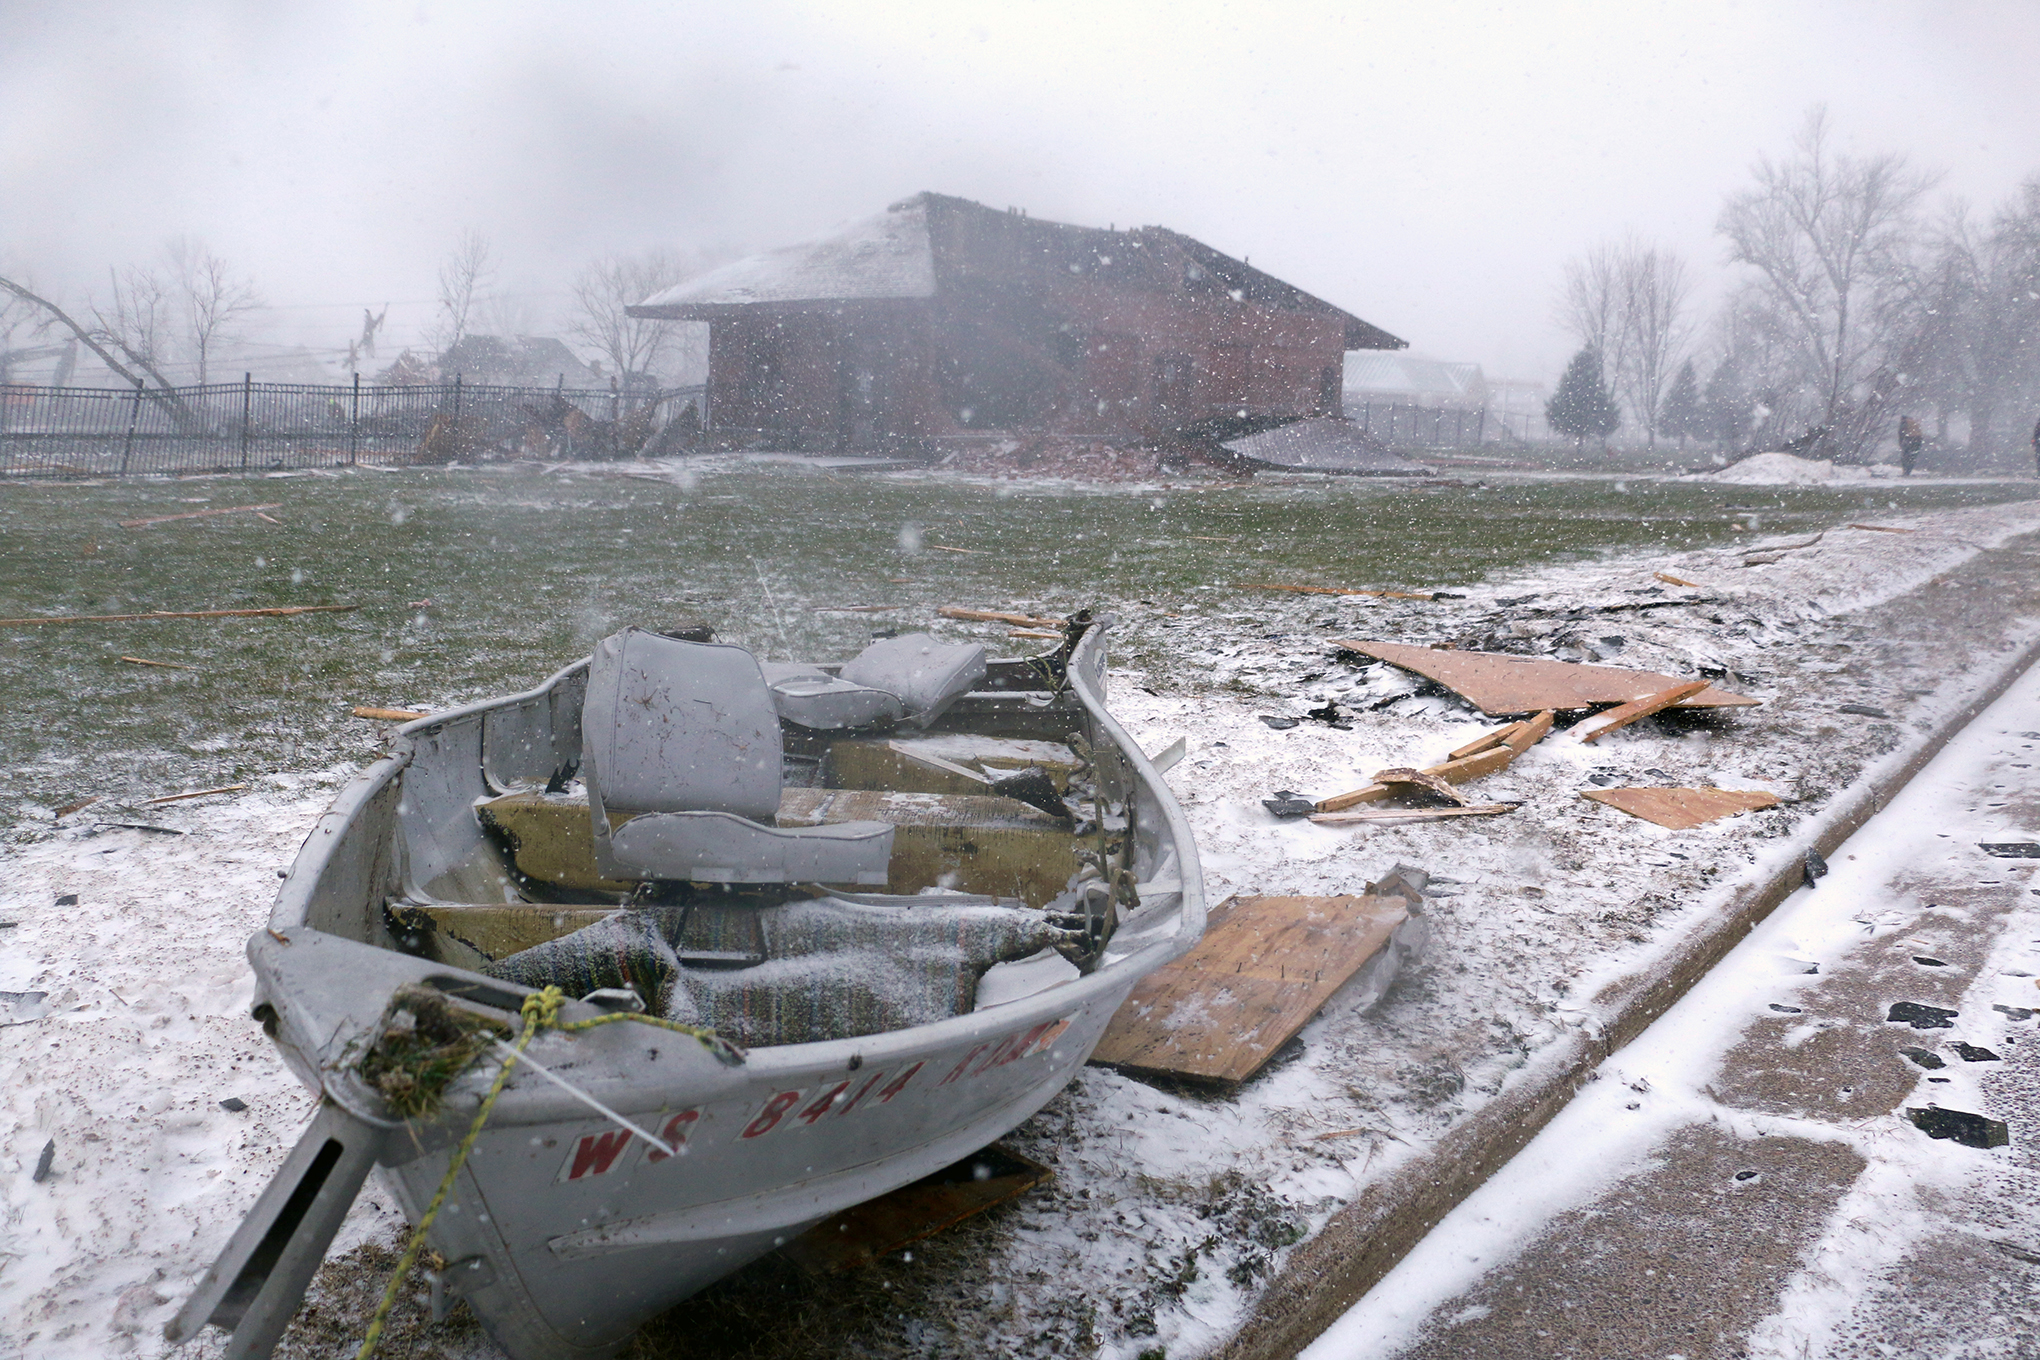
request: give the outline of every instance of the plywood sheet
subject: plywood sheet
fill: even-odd
[[[1398,896],[1236,897],[1215,912],[1201,942],[1190,953],[1144,978],[1114,1017],[1091,1060],[1135,1071],[1234,1084],[1248,1078],[1316,1014],[1334,992],[1385,945],[1391,932],[1408,916],[1408,903]]]
[[[1721,818],[1777,805],[1779,798],[1767,792],[1710,788],[1660,788],[1626,787],[1583,790],[1581,796],[1673,830],[1690,829]]]
[[[1545,709],[1568,710],[1632,702],[1680,684],[1679,678],[1652,672],[1492,653],[1441,650],[1412,645],[1356,640],[1335,640],[1333,645],[1373,657],[1429,678],[1457,693],[1489,715],[1529,713]],[[1676,705],[1681,708],[1752,706],[1762,701],[1710,687]]]
[[[1048,1168],[996,1144],[924,1179],[837,1214],[782,1247],[782,1254],[813,1274],[824,1274],[854,1269],[1019,1196],[1049,1177]]]

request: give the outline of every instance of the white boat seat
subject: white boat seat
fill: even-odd
[[[779,717],[799,726],[819,730],[852,729],[897,723],[907,716],[907,705],[894,693],[832,676],[818,667],[791,663],[766,663],[761,667]]]
[[[841,668],[840,680],[897,695],[906,710],[906,724],[927,728],[958,699],[984,681],[988,671],[986,649],[980,644],[944,644],[925,633],[913,633],[874,642]]]
[[[779,828],[766,824],[777,815],[781,791],[782,744],[775,702],[756,659],[741,647],[676,641],[632,627],[599,643],[592,658],[582,716],[583,757],[597,867],[608,878],[750,883],[810,881],[880,885],[886,881],[894,828],[882,822],[851,822],[822,827]],[[629,815],[613,825],[611,813]]]

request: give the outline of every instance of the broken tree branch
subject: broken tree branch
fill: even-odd
[[[1382,598],[1434,601],[1441,598],[1458,598],[1431,592],[1415,592],[1379,589],[1337,588],[1291,584],[1250,582],[1238,584],[1237,589],[1273,590],[1292,593],[1337,596],[1362,596]]]
[[[239,784],[159,797],[146,800],[139,805],[144,807],[195,799],[220,794],[245,790],[249,787],[245,782]]]
[[[965,621],[998,622],[1024,628],[1050,628],[1060,630],[1064,621],[1060,619],[1042,617],[1013,612],[978,610],[944,605],[936,611],[939,617]]]
[[[304,606],[194,611],[156,611],[148,613],[89,616],[49,616],[0,620],[0,627],[6,627],[93,622],[113,622],[234,617],[278,617],[321,612],[349,612],[357,610],[359,605]]]
[[[186,520],[221,515],[248,512],[259,514],[263,511],[280,508],[282,503],[267,503],[269,504],[228,507],[142,518],[120,522],[121,528],[137,528],[170,521]]]
[[[147,666],[180,669],[195,671],[200,668],[194,666],[177,663],[168,663],[131,656],[122,655],[118,659],[123,662]]]

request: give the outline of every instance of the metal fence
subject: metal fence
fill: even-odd
[[[1393,447],[1462,447],[1480,444],[1489,432],[1485,407],[1471,409],[1421,406],[1409,403],[1354,402],[1349,396],[1346,405],[1345,416],[1360,423],[1364,430]]]
[[[542,437],[549,457],[575,457],[577,436],[583,452],[616,450],[616,440],[589,436],[626,427],[640,436],[701,395],[698,386],[650,393],[467,384],[459,377],[447,384],[387,386],[356,383],[348,386],[243,382],[176,388],[94,389],[0,384],[0,477],[152,474],[281,470],[369,462],[407,462],[435,455],[423,447],[435,420],[463,434],[456,446],[464,453],[527,452]]]

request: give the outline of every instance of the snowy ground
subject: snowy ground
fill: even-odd
[[[864,1317],[836,1345],[870,1354],[1199,1354],[1232,1333],[1290,1245],[1462,1120],[1568,1023],[1569,997],[1667,947],[1779,840],[1937,713],[1959,703],[2009,644],[2033,633],[2035,503],[1879,518],[1911,534],[1831,527],[1817,544],[1747,567],[1752,545],[1567,564],[1481,581],[1454,602],[1272,599],[1265,611],[1125,610],[1172,660],[1113,675],[1113,705],[1149,750],[1187,736],[1191,755],[1170,776],[1199,835],[1211,901],[1233,892],[1352,892],[1400,860],[1436,874],[1428,959],[1366,1015],[1337,1000],[1267,1072],[1231,1097],[1162,1089],[1092,1068],[1013,1141],[1057,1170],[1052,1185],[980,1229],[940,1278],[907,1280],[915,1307]],[[257,1191],[311,1109],[249,1020],[241,943],[265,916],[273,878],[345,769],[276,778],[241,796],[152,809],[144,820],[191,833],[60,831],[0,865],[0,989],[46,992],[47,1016],[0,1031],[0,1357],[162,1353],[159,1325]],[[1556,735],[1480,790],[1524,809],[1483,823],[1356,831],[1270,821],[1258,801],[1276,788],[1336,793],[1385,765],[1426,764],[1489,723],[1384,666],[1353,666],[1327,645],[1340,636],[1436,642],[1710,675],[1767,703],[1720,717],[1649,722],[1589,749]],[[1771,787],[1794,802],[1693,832],[1669,833],[1577,798],[1593,778]],[[341,1244],[387,1242],[395,1220],[372,1185]],[[1267,728],[1258,715],[1299,715],[1331,699],[1351,715],[1351,727]],[[385,1354],[491,1354],[471,1331],[385,1349]],[[710,1296],[675,1315],[678,1330],[710,1326],[724,1303]],[[1893,721],[1836,714],[1845,701],[1885,708]],[[55,1140],[50,1178],[31,1181],[40,1150]],[[1659,570],[1703,585],[1683,588],[1653,579]]]
[[[2040,1060],[2036,863],[1988,858],[1977,845],[2032,837],[2040,801],[2031,773],[2040,745],[2040,669],[2031,670],[1836,853],[1831,875],[1795,895],[1657,1023],[1598,1070],[1595,1081],[1503,1170],[1451,1214],[1345,1318],[1307,1351],[1305,1360],[1509,1353],[1541,1327],[1548,1353],[1654,1353],[1653,1339],[1692,1354],[1776,1358],[1861,1354],[2033,1355],[2040,1347],[2029,1269],[2040,1257],[2040,1233],[2016,1205],[2030,1205],[2040,1177],[2032,1135]],[[1714,1293],[1734,1270],[1712,1237],[1742,1237],[1762,1206],[1809,1189],[1798,1232],[1725,1255],[1763,1256],[1749,1308]],[[1986,1114],[2011,1124],[2012,1145],[1984,1151],[1927,1138],[1902,1112],[1931,1105]],[[1710,1300],[1676,1317],[1722,1329],[1714,1336],[1648,1337],[1653,1293]],[[1852,1174],[1821,1186],[1802,1155],[1757,1172],[1747,1164],[1790,1145],[1842,1154]],[[1923,1031],[1883,1021],[1894,1000],[1918,1000],[1960,1012],[1950,1028]],[[1954,1309],[1935,1287],[1935,1267],[1966,1248]],[[1638,1223],[1658,1241],[1654,1273],[1627,1247]],[[1735,1172],[1723,1174],[1697,1129],[1725,1135]],[[1582,1270],[1569,1256],[1596,1257],[1614,1269]]]

